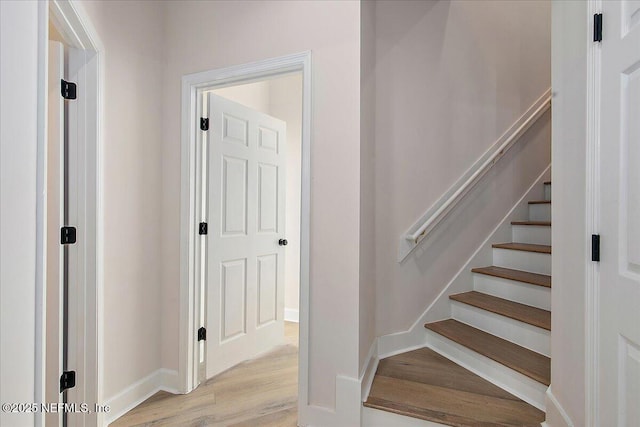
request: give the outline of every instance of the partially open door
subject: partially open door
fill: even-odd
[[[282,121],[210,93],[206,93],[204,109],[208,120],[208,130],[204,131],[207,176],[206,231],[206,281],[206,377],[210,378],[236,364],[255,356],[284,342],[284,253],[287,243],[285,233],[285,200],[286,124]]]
[[[599,288],[599,407],[599,426],[640,426],[640,19],[640,2],[624,1],[604,1],[602,5],[604,26],[601,49],[602,50],[600,163],[601,206],[601,252]]]

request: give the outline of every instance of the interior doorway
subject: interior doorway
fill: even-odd
[[[207,339],[199,341],[200,363],[203,370],[198,377],[207,379],[243,361],[270,350],[285,342],[284,320],[298,322],[300,274],[300,208],[302,113],[302,77],[300,72],[288,75],[203,92],[201,99],[203,114],[208,119],[208,127],[201,134],[200,165],[201,223],[208,226],[207,233],[201,236],[199,271],[200,293],[204,298],[200,306],[202,325],[207,331]]]
[[[100,42],[86,18],[73,2],[53,0],[41,3],[39,24],[41,29],[39,59],[41,66],[41,99],[42,116],[38,126],[44,131],[38,145],[38,184],[40,197],[38,201],[38,269],[42,278],[42,291],[38,296],[41,306],[41,317],[38,321],[42,378],[39,393],[42,402],[61,405],[57,411],[36,414],[36,425],[67,426],[101,425],[104,413],[97,409],[101,399],[100,356],[100,270],[101,215],[99,210],[102,199],[100,149],[100,81],[101,69]]]
[[[281,170],[291,177],[298,176],[299,180],[283,179],[281,187],[284,204],[282,214],[277,215],[278,208],[271,206],[272,215],[265,214],[266,222],[257,225],[255,213],[250,219],[243,213],[240,221],[225,231],[236,232],[251,222],[252,227],[265,226],[258,233],[270,234],[270,244],[285,261],[278,270],[277,256],[251,260],[258,270],[264,266],[264,278],[282,275],[282,290],[278,291],[277,280],[265,287],[283,299],[279,302],[249,306],[240,304],[253,318],[238,316],[238,311],[231,311],[236,317],[223,319],[242,326],[242,322],[252,321],[255,329],[274,326],[279,322],[299,321],[298,328],[280,328],[276,334],[281,344],[286,340],[282,330],[299,330],[298,373],[298,408],[308,406],[308,336],[309,278],[310,168],[311,162],[310,117],[311,97],[310,52],[296,54],[223,69],[183,76],[182,201],[181,223],[181,262],[182,266],[180,376],[183,381],[183,391],[187,394],[218,370],[207,367],[209,345],[205,342],[214,337],[231,342],[245,335],[222,330],[220,321],[209,324],[207,313],[221,314],[220,303],[225,296],[220,284],[224,282],[226,273],[234,280],[247,285],[242,292],[257,292],[259,281],[255,272],[254,284],[248,285],[249,277],[241,278],[249,269],[229,264],[229,271],[224,272],[218,267],[212,277],[208,252],[224,245],[212,246],[211,231],[223,229],[220,225],[225,215],[244,211],[244,202],[236,201],[233,210],[223,212],[220,196],[232,177],[239,188],[248,177],[249,163],[235,169],[234,177],[221,175],[225,167],[222,156],[213,160],[207,150],[214,148],[202,143],[212,126],[219,126],[217,139],[222,140],[225,131],[236,140],[236,147],[249,147],[241,142],[251,125],[242,115],[255,113],[258,121],[269,117],[286,123],[282,135],[290,133],[291,139],[297,141],[297,148],[287,161],[286,150]],[[256,184],[265,185],[260,191],[272,192],[278,173],[268,166],[263,170],[262,181],[258,182],[258,161],[252,167]],[[262,143],[261,149],[274,148],[273,125],[257,125],[256,144]],[[226,125],[221,111],[214,118],[208,108],[215,109],[218,101],[230,108]],[[286,106],[297,117],[294,124],[291,119],[281,120],[274,115],[283,113]],[[246,199],[259,206],[258,193],[249,194],[248,186]],[[214,182],[219,194],[212,198],[213,191],[200,183]],[[269,230],[269,220],[284,223],[277,231]],[[284,101],[292,92],[297,94],[296,106]],[[214,180],[206,174],[215,170],[220,175]],[[232,158],[243,160],[239,153],[226,153]],[[253,348],[258,352],[269,348],[269,344]],[[274,310],[273,320],[264,315]],[[293,83],[298,87],[294,90],[285,88]],[[226,360],[227,367],[239,362]],[[272,89],[278,99],[268,96]],[[284,149],[286,137],[279,143]],[[203,222],[207,234],[202,237]],[[208,157],[209,163],[197,161]],[[216,306],[217,310],[211,310],[208,305]],[[285,292],[285,282],[290,285]],[[239,218],[234,214],[227,217]],[[212,288],[213,295],[207,293]]]

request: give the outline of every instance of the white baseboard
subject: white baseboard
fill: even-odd
[[[574,424],[568,415],[553,393],[551,387],[549,387],[546,393],[546,420],[543,424],[544,427],[574,427]]]
[[[361,385],[361,401],[364,402],[367,398],[369,394],[374,378],[378,366],[379,360],[377,356],[377,350],[378,348],[377,339],[378,338],[374,339],[370,348],[368,354],[361,372],[359,380]]]
[[[284,311],[284,320],[287,321],[292,322],[299,323],[299,310],[297,309],[285,308]]]
[[[110,408],[109,412],[105,414],[104,419],[105,425],[108,425],[122,416],[159,391],[163,390],[172,393],[179,394],[178,388],[179,380],[178,371],[161,368],[157,370],[145,377],[127,387],[114,396],[106,400],[106,404]]]
[[[371,427],[439,427],[443,427],[446,425],[438,423],[415,418],[389,412],[372,408],[363,407],[362,426]]]
[[[511,237],[511,221],[524,218],[528,209],[528,200],[532,197],[539,198],[540,187],[550,176],[550,164],[537,178],[499,223],[489,234],[485,240],[466,262],[429,306],[425,310],[408,330],[378,337],[378,357],[382,359],[397,354],[423,347],[426,345],[425,323],[446,319],[451,315],[449,295],[473,290],[473,281],[470,269],[484,263],[480,260],[492,260],[492,244],[499,240],[504,241],[509,241]]]
[[[337,375],[335,383],[335,399],[336,405],[335,409],[317,406],[310,404],[302,407],[298,414],[298,425],[312,427],[352,427],[361,425],[361,412],[362,408],[361,395],[361,381],[357,378],[350,377],[342,375]]]

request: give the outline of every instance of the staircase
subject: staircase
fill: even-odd
[[[480,426],[511,426],[538,425],[544,421],[545,392],[550,383],[551,275],[551,182],[544,182],[544,200],[528,202],[529,219],[511,222],[512,242],[493,244],[493,265],[473,268],[473,291],[450,295],[451,318],[426,324],[427,348],[400,354],[380,361],[365,407],[386,411],[430,422],[422,425]]]

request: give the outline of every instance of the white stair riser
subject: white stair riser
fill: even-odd
[[[551,227],[545,226],[517,225],[512,225],[512,242],[546,245],[551,245]]]
[[[411,417],[376,409],[375,408],[363,407],[362,410],[362,426],[373,427],[387,427],[391,426],[398,427],[446,427],[446,425]]]
[[[534,285],[517,281],[474,273],[474,290],[487,294],[516,302],[547,310],[551,310],[551,289],[546,287]]]
[[[545,186],[544,184],[544,200],[553,200],[551,199],[552,191],[551,186],[550,184],[546,184]]]
[[[493,248],[493,264],[496,266],[537,273],[551,275],[551,255],[542,253],[505,249],[497,248]]]
[[[427,346],[447,358],[507,391],[539,409],[545,412],[545,395],[547,386],[467,348],[432,331],[427,330]]]
[[[546,203],[544,204],[529,204],[529,220],[534,221],[551,221],[551,203]]]
[[[544,329],[472,306],[452,300],[452,317],[457,320],[489,333],[493,335],[514,343],[520,346],[544,355],[550,358],[550,332]]]

